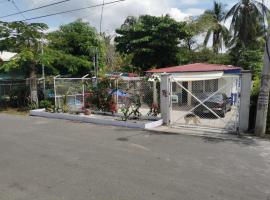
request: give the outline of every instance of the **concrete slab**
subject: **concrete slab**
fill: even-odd
[[[233,134],[227,133],[221,130],[216,129],[212,129],[199,127],[195,127],[191,129],[189,128],[179,127],[175,127],[162,126],[158,127],[149,129],[148,130],[153,132],[166,134],[171,135],[169,134],[181,135],[185,135],[199,137],[204,137],[221,139],[228,140],[236,140],[243,139],[243,137],[247,137],[246,138],[249,136],[245,136],[242,134]]]

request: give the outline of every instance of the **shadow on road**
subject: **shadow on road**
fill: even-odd
[[[204,137],[202,138],[204,142],[211,143],[219,143],[226,142],[230,141],[228,142],[233,142],[238,144],[252,146],[258,146],[258,145],[254,139],[250,138],[243,137],[239,136],[237,138],[237,136],[234,138],[218,138],[208,137]]]

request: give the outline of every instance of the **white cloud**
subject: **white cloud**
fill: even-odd
[[[203,14],[205,10],[204,9],[194,8],[190,8],[186,10],[186,12],[192,14],[190,15],[197,16]]]
[[[188,5],[195,5],[201,2],[201,0],[179,0],[178,2],[179,4]]]
[[[145,14],[153,15],[158,16],[169,14],[178,21],[182,21],[185,17],[196,14],[201,13],[201,9],[191,9],[187,12],[184,12],[179,9],[175,7],[170,6],[169,1],[165,0],[127,0],[113,5],[109,5],[104,7],[103,23],[103,31],[111,31],[120,26],[124,21],[127,16],[137,16]],[[63,16],[63,22],[59,22],[63,24],[66,19],[69,19],[69,21],[74,20],[77,18],[82,18],[90,22],[90,24],[94,26],[99,30],[99,25],[101,9],[100,7],[82,11],[65,14]],[[66,10],[71,9],[83,7],[102,3],[102,0],[84,0],[76,1],[74,0],[67,3],[41,10],[36,14],[38,15],[47,14]],[[34,7],[50,3],[56,0],[47,0],[45,4],[43,0],[25,0],[30,7]],[[196,4],[199,0],[189,0],[187,4]],[[112,0],[107,0],[104,2],[108,2]]]
[[[171,8],[169,13],[168,14],[173,18],[178,21],[182,21],[186,18],[190,16],[190,14],[184,13],[179,10],[180,9],[175,8]]]

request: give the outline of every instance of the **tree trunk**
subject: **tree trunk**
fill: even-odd
[[[213,49],[214,53],[216,53],[217,54],[219,50],[218,47],[219,33],[218,32],[214,32],[213,35]]]
[[[264,61],[264,65],[261,78],[261,85],[257,106],[257,113],[256,120],[255,133],[257,136],[261,136],[261,137],[265,136],[266,131],[267,117],[269,100],[270,84],[270,56],[269,58],[270,50],[270,38],[268,37],[265,50]]]
[[[35,104],[38,108],[38,92],[37,81],[37,77],[35,69],[35,64],[33,63],[31,64],[30,79],[30,86],[31,98],[31,102]]]

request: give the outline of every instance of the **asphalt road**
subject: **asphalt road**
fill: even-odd
[[[236,141],[232,141],[176,135],[156,134],[150,132],[116,127],[102,126],[39,118],[4,115],[0,115],[0,200],[134,200],[262,200],[270,200],[270,142],[261,140],[246,139]]]

